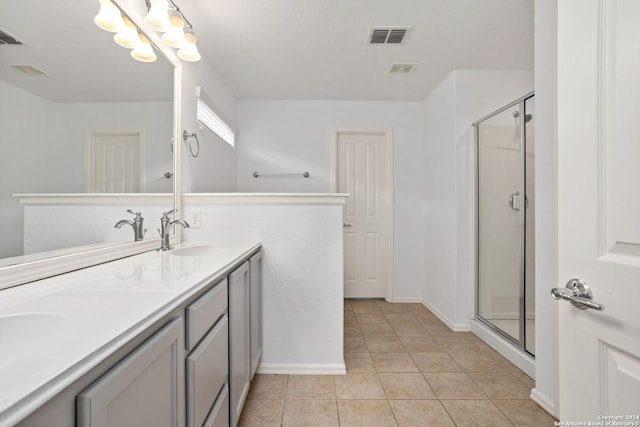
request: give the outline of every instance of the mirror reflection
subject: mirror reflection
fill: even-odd
[[[93,20],[99,8],[99,1],[68,2],[63,0],[5,0],[0,18],[0,215],[0,267],[35,258],[39,253],[73,247],[79,250],[135,240],[131,228],[113,229],[119,219],[135,220],[126,210],[142,211],[146,219],[156,221],[160,212],[174,207],[170,195],[145,211],[145,205],[110,206],[106,196],[93,195],[91,204],[104,206],[100,215],[85,207],[85,212],[75,212],[60,196],[60,205],[48,199],[53,208],[34,215],[28,212],[31,197],[17,197],[24,194],[59,195],[98,193],[173,193],[173,157],[171,139],[173,132],[173,66],[157,51],[158,60],[150,64],[133,60],[129,50],[114,44],[113,35],[97,27]],[[77,218],[85,218],[91,229],[81,229],[85,224]],[[149,223],[148,230],[154,230],[155,224]],[[158,237],[153,231],[146,238]]]

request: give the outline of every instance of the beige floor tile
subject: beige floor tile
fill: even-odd
[[[344,316],[343,320],[345,325],[354,325],[352,324],[358,325],[358,322],[355,313],[345,313]]]
[[[406,303],[404,304],[407,310],[413,314],[420,313],[425,313],[430,314],[432,315],[431,311],[422,304],[420,303]]]
[[[382,313],[356,313],[355,315],[360,325],[369,324],[386,324],[388,323],[386,319]]]
[[[414,318],[410,313],[406,312],[404,313],[396,313],[384,314],[384,316],[388,322],[392,325],[402,324],[405,323],[410,322],[412,323],[417,321]]]
[[[353,313],[353,309],[350,303],[346,302],[345,301],[344,308],[344,313]]]
[[[367,337],[368,336],[395,336],[395,333],[391,326],[387,323],[382,324],[362,324],[360,328],[363,336]]]
[[[334,376],[328,375],[289,375],[285,399],[334,399],[336,398],[334,382]]]
[[[377,372],[369,353],[345,353],[344,356],[347,372],[347,373],[366,372]]]
[[[369,352],[373,353],[374,352],[406,352],[405,348],[402,343],[398,337],[365,337],[365,339]]]
[[[408,352],[423,353],[428,353],[432,352],[439,353],[444,352],[444,349],[438,343],[435,338],[426,336],[410,336],[406,337],[398,337]]]
[[[440,400],[441,399],[486,399],[487,397],[471,378],[465,373],[423,373],[425,378]]]
[[[556,419],[529,398],[525,400],[494,400],[493,402],[506,416],[515,426],[524,427],[553,426]]]
[[[512,426],[512,424],[492,402],[488,400],[441,400],[442,403],[451,417],[458,427],[474,426],[483,427],[491,427]]]
[[[527,387],[532,390],[535,386],[535,381],[525,373],[515,366],[505,368]]]
[[[390,303],[383,301],[376,302],[381,312],[386,314],[397,313],[408,313],[408,311],[404,304],[400,303]]]
[[[393,427],[397,426],[388,400],[338,400],[338,408],[340,423],[341,427]]]
[[[347,337],[362,336],[362,331],[361,329],[357,323],[354,324],[344,325],[344,337]]]
[[[442,337],[434,337],[436,341],[440,344],[445,351],[451,353],[468,353],[479,352],[479,348],[474,342],[474,341],[466,337],[450,336],[444,336]]]
[[[338,399],[386,399],[383,387],[376,373],[348,373],[348,375],[334,376],[336,395]]]
[[[319,427],[328,427],[339,426],[336,400],[326,400],[316,399],[314,400],[289,400],[285,401],[283,421],[282,425],[287,426],[300,427],[304,426]]]
[[[407,322],[403,323],[397,324],[392,324],[391,326],[397,336],[428,336],[426,329],[416,322]]]
[[[436,400],[390,400],[390,404],[394,413],[397,423],[399,427],[414,427],[418,426],[425,427],[453,427],[454,423],[440,402]]]
[[[420,322],[424,322],[444,325],[441,320],[430,312],[412,312],[413,318]]]
[[[425,373],[428,372],[442,373],[453,372],[462,372],[462,368],[452,359],[448,353],[410,353],[412,358],[420,370],[420,371]]]
[[[436,395],[429,386],[421,373],[378,373],[379,377],[388,399],[436,399]]]
[[[430,336],[437,337],[446,337],[455,336],[455,332],[454,332],[444,324],[421,322],[421,324]]]
[[[373,362],[377,372],[419,372],[418,368],[409,354],[410,353],[370,353]]]
[[[251,383],[247,399],[284,399],[286,390],[288,375],[274,375],[256,374]]]
[[[506,368],[500,365],[490,357],[480,352],[476,352],[474,353],[449,353],[452,359],[466,372],[505,372]]]
[[[527,399],[530,394],[530,389],[524,386],[516,377],[505,371],[501,372],[469,373],[469,375],[485,394],[491,399]]]
[[[375,301],[352,301],[351,304],[352,308],[355,313],[381,313],[380,309]]]
[[[238,424],[239,427],[274,427],[281,426],[284,407],[284,400],[246,400]]]
[[[344,337],[344,353],[355,352],[361,352],[368,353],[369,351],[367,347],[365,342],[364,337]]]

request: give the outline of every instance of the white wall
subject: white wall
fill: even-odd
[[[6,83],[0,82],[0,202],[3,220],[0,225],[3,242],[0,246],[0,258],[22,254],[22,208],[11,194],[37,192],[84,192],[85,131],[91,129],[145,129],[145,192],[172,192],[172,181],[164,178],[163,174],[173,169],[170,145],[172,132],[172,102],[118,103],[54,103]]]
[[[552,413],[556,413],[556,366],[556,349],[553,332],[557,329],[553,301],[549,296],[549,289],[556,285],[556,249],[555,226],[556,196],[555,166],[556,162],[555,151],[555,40],[557,28],[557,0],[535,0],[535,37],[536,141],[536,166],[535,175],[536,197],[536,235],[535,239],[536,251],[536,384],[532,397]]]
[[[209,106],[230,126],[234,129],[238,129],[236,98],[219,76],[213,65],[207,58],[203,57],[198,63],[182,63],[182,107],[181,111],[182,125],[180,136],[185,129],[188,133],[196,133],[199,141],[199,153],[197,157],[193,157],[186,142],[181,139],[182,151],[181,175],[183,192],[231,192],[236,191],[236,156],[233,148],[206,127],[202,128],[196,119],[196,87],[200,87]],[[197,155],[197,146],[194,140],[190,138],[193,150]]]
[[[422,141],[421,102],[360,102],[338,101],[242,101],[238,101],[238,114],[241,131],[237,145],[238,155],[237,173],[238,191],[245,192],[327,192],[331,190],[331,152],[332,130],[343,128],[392,128],[394,199],[394,298],[415,300],[420,297],[419,283],[422,279],[422,270],[423,203],[421,194],[424,177],[422,160],[424,147]],[[311,177],[257,178],[252,177],[253,171],[279,173],[308,171]]]
[[[422,291],[425,302],[453,328],[468,331],[473,314],[474,280],[474,225],[475,220],[473,138],[472,123],[504,105],[533,90],[533,72],[527,71],[459,70],[449,75],[438,88],[425,99],[423,112],[425,124],[425,170],[427,175],[423,192],[426,212],[425,267],[425,278]]]
[[[195,210],[201,212],[202,223],[200,229],[190,228],[183,232],[183,241],[244,241],[261,242],[263,247],[263,333],[264,348],[259,373],[344,373],[343,344],[343,271],[342,216],[344,198],[329,195],[330,199],[341,200],[325,202],[323,195],[308,195],[302,203],[299,197],[269,196],[186,194],[183,204],[185,214]]]

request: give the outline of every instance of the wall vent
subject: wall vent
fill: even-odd
[[[370,29],[368,44],[401,44],[404,42],[405,38],[411,27],[375,27]]]
[[[23,43],[18,40],[14,37],[0,29],[0,45],[22,45]]]
[[[389,73],[394,74],[407,74],[411,73],[417,64],[417,62],[409,62],[405,63],[392,63],[392,67],[390,68]]]

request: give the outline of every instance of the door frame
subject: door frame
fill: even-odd
[[[94,180],[95,140],[95,136],[137,136],[139,142],[138,146],[140,151],[139,162],[138,167],[140,171],[140,189],[145,190],[145,136],[144,129],[89,129],[85,131],[85,170],[84,174],[85,186],[85,193],[95,185]]]
[[[388,175],[386,184],[389,190],[389,195],[388,218],[386,226],[388,232],[388,236],[385,249],[387,262],[386,275],[386,282],[385,301],[394,302],[393,270],[394,262],[394,230],[393,226],[394,198],[393,175],[393,163],[392,128],[335,128],[331,130],[331,160],[330,183],[330,192],[337,193],[338,179],[338,136],[342,134],[361,135],[381,135],[385,136],[386,142],[386,153]]]

